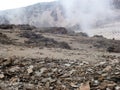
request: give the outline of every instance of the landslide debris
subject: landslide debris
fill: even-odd
[[[90,63],[90,62],[75,60],[63,60],[59,59],[59,60],[47,58],[41,59],[43,58],[38,59],[28,58],[10,57],[12,58],[0,58],[0,88],[3,90],[120,90],[120,57],[112,56],[104,56],[102,57],[106,60],[98,62],[94,64]]]
[[[65,42],[61,42],[55,41],[55,40],[51,38],[47,38],[41,35],[42,34],[37,34],[34,32],[29,32],[31,31],[27,32],[29,31],[25,31],[21,33],[20,36],[20,37],[24,37],[29,39],[26,41],[25,40],[25,44],[29,46],[29,45],[34,46],[36,46],[45,47],[43,46],[51,48],[52,47],[57,48],[70,49],[72,48]]]

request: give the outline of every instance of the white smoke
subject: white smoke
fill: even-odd
[[[112,7],[112,3],[111,5],[112,1],[110,0],[60,0],[60,4],[61,2],[66,12],[66,16],[69,23],[70,21],[72,24],[75,23],[79,23],[79,26],[80,24],[82,30],[84,30],[89,31],[87,30],[91,28],[97,23],[95,22],[100,21],[102,22],[108,19],[111,19],[113,15]]]
[[[56,0],[56,2],[45,4],[45,6],[43,7],[44,3],[42,6],[42,4],[34,5],[29,7],[23,8],[19,8],[11,10],[6,11],[4,12],[7,12],[2,15],[0,11],[0,16],[6,16],[10,24],[28,24],[33,25],[39,27],[48,27],[52,26],[52,27],[56,26],[67,27],[73,27],[74,31],[76,29],[80,31],[82,30],[83,31],[87,32],[88,34],[91,33],[90,29],[91,29],[97,25],[103,24],[107,22],[107,23],[112,21],[109,20],[111,20],[115,17],[112,17],[116,14],[113,12],[112,5],[112,1],[114,0]],[[51,14],[53,12],[55,13],[55,17],[54,14],[52,17]],[[61,5],[59,5],[59,3],[62,4],[63,7],[61,9]],[[57,19],[55,22],[54,18],[57,17]]]

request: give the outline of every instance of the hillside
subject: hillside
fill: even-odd
[[[59,6],[61,5],[57,2],[47,2],[49,3],[45,2],[47,3],[40,3],[26,7],[16,9],[12,10],[8,10],[0,12],[0,18],[1,22],[0,23],[3,24],[26,24],[33,25],[39,27],[47,27],[58,26],[62,26],[62,24],[65,20],[65,17],[63,13],[64,11],[62,10],[62,6]]]
[[[98,90],[96,89],[104,90],[108,89],[113,90],[119,90],[120,88],[120,66],[119,68],[120,60],[120,40],[115,40],[107,39],[101,36],[88,37],[87,34],[83,33],[70,33],[67,29],[59,27],[49,28],[44,28],[44,31],[40,31],[33,27],[34,26],[24,25],[1,25],[0,28],[0,84],[0,89],[3,90],[59,90],[85,90],[85,88],[87,88],[86,90]]]
[[[51,27],[56,26],[61,27],[59,26],[66,27],[70,27],[74,26],[79,28],[80,29],[79,23],[78,22],[74,20],[75,21],[69,21],[69,23],[67,19],[69,19],[67,15],[67,11],[65,9],[64,5],[59,1],[55,1],[53,2],[47,2],[39,3],[25,7],[21,8],[14,9],[2,11],[0,11],[0,22],[1,20],[0,24],[26,24],[33,25],[39,27]],[[117,8],[118,10],[114,13],[119,12],[119,4],[120,1],[118,0],[114,0],[113,4],[113,8],[114,6],[116,10]],[[105,20],[105,23],[99,21],[100,24],[105,24],[106,22]],[[79,13],[79,9],[78,7],[78,11]],[[116,19],[118,17],[117,15]],[[76,19],[78,18],[79,19],[77,16]],[[97,25],[97,22],[96,23]]]
[[[114,13],[113,13],[112,17],[109,15],[111,18],[106,19],[103,21],[97,20],[99,21],[95,22],[93,26],[87,30],[85,29],[87,28],[83,28],[83,26],[85,27],[90,25],[86,25],[92,21],[90,21],[88,19],[88,23],[87,24],[87,19],[84,19],[86,24],[85,25],[81,26],[80,16],[78,14],[75,18],[75,15],[73,19],[69,20],[71,17],[69,19],[66,13],[65,9],[61,3],[58,2],[60,1],[49,2],[43,3],[39,3],[29,6],[21,8],[14,9],[12,10],[0,11],[0,24],[27,24],[32,25],[38,27],[65,27],[73,31],[77,31],[78,32],[82,31],[88,33],[90,35],[97,35],[95,34],[106,36],[104,37],[111,38],[120,39],[119,34],[119,28],[120,16],[119,12],[120,12],[119,8],[120,4],[119,6],[120,1],[118,0],[114,0],[113,5],[114,9]],[[116,30],[114,31],[118,33],[114,33],[113,29],[114,30]],[[106,31],[108,32],[110,33],[106,33]],[[103,16],[99,17],[102,18],[102,17]],[[85,22],[83,21],[82,21],[83,23]]]
[[[54,2],[39,3],[25,7],[8,10],[0,11],[0,90],[120,90],[120,0],[114,0],[113,4],[108,5],[110,0],[59,0]],[[68,5],[65,9],[63,4]],[[68,6],[71,4],[72,8]]]

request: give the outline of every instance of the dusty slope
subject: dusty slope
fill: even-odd
[[[97,58],[98,60],[98,56],[93,54],[95,53],[93,52],[97,52],[96,54],[100,55],[104,52],[99,52],[93,48],[90,48],[91,45],[83,44],[82,44],[79,42],[77,42],[77,39],[81,38],[81,37],[71,36],[65,35],[61,35],[46,33],[47,34],[42,34],[45,36],[49,38],[51,38],[56,39],[54,40],[61,42],[59,41],[64,41],[70,44],[70,45],[73,49],[74,50],[70,50],[58,48],[49,48],[43,47],[45,48],[35,47],[31,47],[33,46],[27,47],[23,46],[7,45],[1,45],[1,51],[3,50],[5,52],[1,52],[1,56],[2,55],[8,57],[14,56],[27,57],[35,58],[40,57],[38,58],[43,57],[45,58],[46,57],[60,59],[69,59],[71,60],[80,59],[78,60],[82,59],[90,61],[93,60],[91,61],[96,61]],[[24,40],[28,40],[25,38],[21,38],[16,34],[19,34],[18,32],[16,33],[15,32],[11,33],[5,32],[8,36],[9,37],[12,39],[16,40],[16,42],[20,43],[24,43]]]
[[[35,58],[46,57],[60,59],[65,59],[76,60],[76,59],[80,60],[84,60],[96,62],[96,60],[101,60],[100,56],[101,57],[102,55],[111,54],[105,51],[107,47],[99,49],[95,47],[93,47],[97,45],[96,41],[97,43],[99,40],[97,42],[97,38],[92,38],[80,36],[72,36],[65,34],[57,34],[45,33],[41,33],[44,37],[53,39],[54,40],[60,42],[65,42],[69,44],[72,49],[67,49],[57,48],[54,46],[50,48],[46,47],[37,46],[37,47],[31,45],[33,44],[28,44],[26,48],[26,45],[24,45],[24,41],[27,41],[28,39],[29,38],[21,37],[19,36],[20,32],[21,31],[12,31],[2,30],[1,32],[5,34],[12,40],[17,43],[13,44],[7,45],[0,45],[1,51],[0,55],[2,56],[9,57],[13,56],[28,57]],[[119,55],[119,53],[115,53],[115,55]],[[99,47],[103,47],[101,44],[100,46],[96,46]],[[106,44],[106,41],[105,43],[102,44]],[[101,38],[100,41],[102,40]],[[113,52],[112,54],[114,54]]]
[[[101,39],[101,37],[97,38],[99,37],[92,38],[75,35],[76,36],[71,36],[67,34],[62,35],[62,34],[41,33],[37,32],[38,34],[42,35],[47,38],[52,38],[56,41],[59,42],[63,41],[68,43],[71,47],[71,49],[64,49],[60,48],[50,47],[49,48],[45,46],[43,47],[39,46],[25,45],[24,41],[28,40],[29,38],[20,37],[19,34],[24,31],[11,30],[13,31],[7,30],[1,30],[0,32],[1,32],[9,37],[9,39],[13,40],[13,44],[0,44],[0,89],[5,90],[37,90],[85,90],[85,88],[87,88],[86,90],[98,90],[96,89],[104,90],[108,89],[113,90],[119,90],[120,88],[120,66],[119,68],[120,60],[120,54],[118,53],[112,53],[106,52],[106,48],[98,48],[94,47],[92,42],[97,42],[95,41]],[[102,40],[104,40],[103,37]]]

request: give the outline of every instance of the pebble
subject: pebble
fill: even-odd
[[[30,66],[29,66],[27,70],[28,74],[31,74],[33,71],[33,65],[32,65]]]

